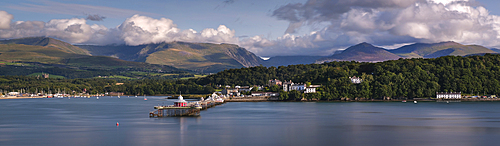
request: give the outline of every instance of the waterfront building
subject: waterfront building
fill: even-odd
[[[247,92],[251,91],[254,87],[246,86],[241,86],[243,87],[239,88],[238,89],[240,93]]]
[[[451,93],[445,92],[436,92],[436,98],[439,99],[460,99],[462,98],[461,93],[462,92],[449,92]]]
[[[316,88],[320,87],[320,85],[311,85],[307,86],[307,85],[302,83],[298,84],[294,83],[290,80],[291,81],[287,81],[283,82],[283,91],[288,92],[294,90],[302,91],[304,93],[316,93]]]
[[[282,83],[283,91],[287,92],[290,91],[291,91],[291,87],[295,84],[290,80],[288,81],[284,80],[286,81]]]
[[[299,84],[294,84],[291,86],[291,90],[295,90],[304,91],[306,88],[306,84],[301,83]]]
[[[187,105],[187,101],[183,100],[183,98],[180,94],[177,101],[176,99],[175,103],[174,101],[174,106],[179,107],[185,107]]]
[[[251,95],[254,96],[279,96],[279,93],[275,92],[269,92],[255,91],[256,92],[252,92]]]
[[[239,96],[240,94],[239,90],[235,88],[235,89],[230,88],[226,88],[224,89],[223,89],[221,93],[224,95],[233,96]]]

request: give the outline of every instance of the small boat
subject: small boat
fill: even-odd
[[[95,98],[98,100],[99,98],[100,97]]]
[[[145,102],[147,99],[145,95],[144,98]]]
[[[414,101],[414,104],[417,104],[417,101]]]
[[[447,104],[449,104],[449,101],[446,101]]]
[[[408,101],[404,100],[401,102],[405,103]]]

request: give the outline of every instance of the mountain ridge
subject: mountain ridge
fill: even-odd
[[[82,45],[78,47],[88,50],[93,55],[111,56],[124,59],[125,60],[155,64],[170,65],[179,68],[192,70],[202,72],[217,72],[226,69],[259,66],[263,60],[254,54],[236,45],[230,44],[193,43],[183,42],[162,42],[164,43],[147,44],[136,46],[128,46],[124,45],[112,46],[111,45],[105,46],[98,46]],[[122,53],[122,51],[127,52],[129,53]]]
[[[23,38],[4,40],[0,40],[0,44],[19,44],[35,46],[54,47],[66,52],[71,53],[85,55],[92,55],[89,52],[83,49],[70,44],[60,40],[48,37],[26,37],[28,38]]]
[[[334,54],[331,56],[320,59],[317,60],[316,63],[319,63],[335,61],[349,61],[370,62],[377,62],[391,60],[396,60],[400,58],[401,57],[392,53],[391,53],[385,49],[384,48],[376,47],[371,44],[364,42],[350,47],[340,53]]]

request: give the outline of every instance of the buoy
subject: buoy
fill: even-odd
[[[117,121],[116,126],[119,126],[119,123]]]
[[[100,97],[95,98],[98,100],[99,98]]]
[[[417,104],[417,101],[414,101],[415,104]]]
[[[147,99],[148,98],[144,98],[145,102]]]

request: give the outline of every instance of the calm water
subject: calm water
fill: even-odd
[[[473,102],[451,103],[420,102],[416,104],[410,103],[393,102],[313,103],[259,102],[255,103],[229,103],[202,111],[200,117],[183,117],[149,118],[148,113],[153,110],[154,105],[171,104],[173,100],[168,100],[163,97],[149,97],[146,102],[142,98],[126,97],[119,98],[113,97],[102,97],[98,100],[81,98],[63,99],[32,99],[0,100],[0,145],[146,145],[427,145],[497,145],[500,141],[500,114],[499,110],[500,102]],[[121,123],[117,128],[116,122]]]

